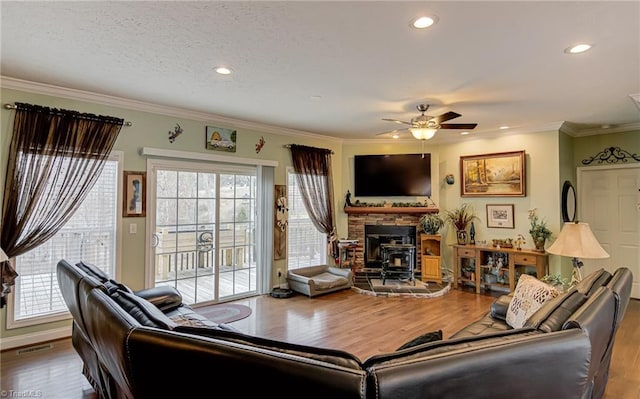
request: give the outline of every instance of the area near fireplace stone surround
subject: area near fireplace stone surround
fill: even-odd
[[[344,208],[348,216],[348,238],[355,239],[364,244],[356,249],[355,264],[361,267],[381,267],[375,259],[375,253],[364,253],[375,251],[373,248],[367,248],[368,244],[365,234],[365,226],[369,226],[367,230],[372,231],[377,235],[386,234],[388,239],[397,239],[398,233],[406,234],[403,228],[411,227],[413,236],[411,243],[416,245],[416,254],[421,253],[420,243],[417,239],[417,233],[416,228],[419,224],[420,217],[426,213],[438,213],[438,208],[385,208],[383,207],[362,209],[357,207]],[[416,271],[421,270],[421,260],[419,255],[414,263]],[[390,229],[380,229],[372,226],[385,226]],[[379,238],[377,244],[384,243],[384,238],[381,243]],[[364,256],[369,255],[369,261]],[[393,229],[398,226],[401,229]]]

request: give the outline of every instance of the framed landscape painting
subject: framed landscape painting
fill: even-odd
[[[466,156],[460,156],[461,190],[461,197],[526,197],[525,166],[525,151],[516,151],[508,152]]]

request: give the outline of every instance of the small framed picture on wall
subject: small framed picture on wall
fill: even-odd
[[[146,172],[136,171],[125,171],[123,174],[123,180],[124,184],[123,197],[124,201],[123,206],[123,217],[146,217]]]
[[[514,219],[514,204],[486,204],[487,216],[487,228],[515,228]]]

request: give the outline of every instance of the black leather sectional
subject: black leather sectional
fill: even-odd
[[[58,280],[66,302],[73,316],[73,343],[84,362],[84,373],[102,398],[116,398],[276,397],[289,398],[509,398],[601,398],[606,386],[615,334],[628,304],[632,278],[629,269],[621,268],[613,276],[602,270],[585,278],[581,284],[547,303],[531,317],[523,329],[510,329],[504,320],[510,296],[499,297],[485,317],[472,323],[449,339],[421,344],[391,353],[377,355],[363,361],[348,352],[292,344],[246,335],[227,325],[204,322],[187,306],[182,304],[178,293],[166,288],[134,292],[105,276],[96,277],[90,267],[70,264],[63,260],[58,263]]]

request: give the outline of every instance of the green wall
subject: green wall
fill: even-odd
[[[572,143],[573,157],[573,163],[574,167],[581,167],[598,166],[603,164],[596,161],[586,165],[581,161],[590,159],[607,148],[612,147],[617,147],[630,153],[640,157],[640,129],[632,131],[604,134],[574,138]],[[628,158],[628,162],[632,163],[637,162],[632,159]]]
[[[452,209],[464,202],[471,203],[480,219],[476,224],[476,240],[513,237],[520,233],[528,239],[525,248],[532,245],[528,232],[527,210],[537,207],[539,215],[547,220],[552,231],[557,234],[561,226],[560,199],[562,182],[567,179],[575,181],[575,167],[581,166],[580,160],[593,155],[607,146],[616,146],[640,154],[639,132],[601,135],[584,138],[572,138],[555,130],[524,134],[510,134],[488,139],[467,139],[459,143],[425,144],[424,151],[432,155],[432,199],[440,209]],[[219,122],[214,116],[150,106],[120,105],[128,102],[107,101],[118,106],[97,104],[101,101],[70,99],[79,97],[63,95],[46,95],[4,88],[0,91],[3,103],[25,102],[40,105],[115,116],[132,122],[133,126],[123,128],[115,144],[115,149],[124,152],[124,170],[146,170],[146,159],[138,154],[141,148],[146,147],[234,156],[245,158],[277,161],[279,166],[275,170],[275,184],[286,184],[286,169],[291,166],[290,153],[284,146],[293,143],[331,149],[335,152],[332,161],[334,176],[335,206],[339,238],[347,235],[347,216],[342,210],[347,189],[353,192],[353,156],[357,154],[418,153],[423,150],[415,141],[385,142],[378,140],[341,140],[315,135],[252,125],[248,128],[234,126],[228,121]],[[526,150],[527,197],[505,198],[460,198],[459,156]],[[134,289],[144,288],[145,240],[146,218],[123,218],[121,227],[123,231],[120,274],[119,279]],[[212,152],[205,149],[205,129],[207,125],[234,128],[238,131],[236,153]],[[486,229],[486,204],[514,204],[515,229]],[[70,326],[70,320],[14,329],[6,330],[6,309],[1,310],[0,338],[18,337],[27,334],[35,335],[51,330]],[[4,185],[13,111],[2,108],[0,115],[0,184]],[[569,276],[571,272],[553,254],[550,258],[550,272]],[[178,122],[185,132],[172,144],[168,140],[168,133]],[[450,268],[451,254],[448,245],[443,260],[445,266]],[[259,154],[255,152],[255,145],[262,136],[266,143]],[[455,176],[455,184],[450,186],[444,183],[444,177],[450,173]],[[138,235],[127,234],[129,223],[137,223]],[[286,260],[274,261],[273,270],[286,267]],[[446,232],[445,244],[453,244],[455,240],[454,235]],[[386,198],[366,198],[370,202],[382,201]],[[405,201],[422,201],[426,198],[409,198]],[[271,281],[276,283],[277,277],[272,274]]]
[[[116,116],[132,122],[134,126],[122,128],[113,149],[124,152],[124,170],[146,170],[146,158],[139,155],[140,148],[147,147],[230,156],[254,159],[277,161],[278,165],[275,169],[275,184],[286,185],[286,169],[291,166],[290,151],[284,145],[292,143],[330,149],[334,151],[332,164],[335,171],[342,170],[342,141],[311,134],[274,133],[275,128],[265,127],[264,132],[257,128],[237,128],[237,152],[233,153],[205,150],[205,127],[209,125],[236,128],[213,119],[205,120],[190,118],[171,116],[120,107],[102,105],[88,102],[3,88],[1,94],[2,104],[21,102],[98,114]],[[122,239],[121,244],[119,279],[133,289],[144,288],[145,268],[145,240],[146,218],[121,218]],[[0,179],[3,188],[6,172],[6,163],[10,142],[12,123],[15,111],[2,108],[0,112]],[[2,322],[0,338],[12,337],[70,326],[70,321],[63,321],[6,330],[6,307],[0,311]],[[172,145],[168,140],[168,132],[173,130],[177,122],[185,130]],[[336,193],[336,206],[343,206],[339,201],[341,184],[339,173],[334,173],[334,189]],[[255,145],[262,136],[265,140],[265,144],[260,153],[256,153]],[[286,260],[274,261],[273,270],[286,267]],[[132,223],[137,224],[137,235],[128,234],[128,226]],[[276,282],[278,278],[273,274],[271,281]],[[1,202],[3,190],[0,190]]]

